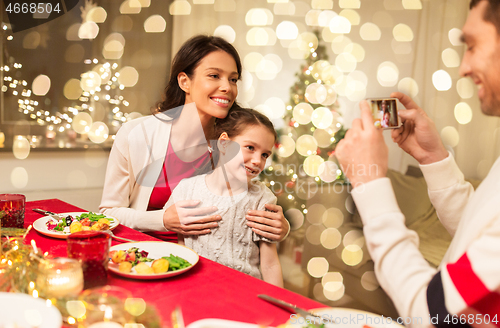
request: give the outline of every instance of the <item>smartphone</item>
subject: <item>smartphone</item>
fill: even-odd
[[[371,106],[372,111],[372,115],[374,122],[375,127],[385,129],[392,129],[400,127],[402,125],[397,111],[397,98],[378,98],[374,99],[367,99],[367,100]]]

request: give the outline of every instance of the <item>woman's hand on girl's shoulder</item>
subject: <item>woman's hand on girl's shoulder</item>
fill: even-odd
[[[217,227],[218,225],[217,221],[221,220],[220,215],[209,215],[218,209],[215,207],[204,207],[200,208],[196,207],[199,203],[199,201],[193,200],[186,200],[184,201],[180,201],[172,205],[165,210],[163,217],[163,221],[164,227],[170,231],[173,231],[183,235],[200,235],[210,233],[210,229]]]
[[[265,206],[267,210],[249,210],[245,218],[248,220],[247,225],[251,227],[254,232],[261,236],[274,241],[281,241],[285,239],[290,229],[290,225],[284,216],[283,211],[281,206],[273,204],[266,204]]]

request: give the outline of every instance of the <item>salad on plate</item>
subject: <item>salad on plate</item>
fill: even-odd
[[[82,231],[98,231],[109,230],[111,225],[115,222],[115,218],[106,217],[106,215],[98,213],[89,212],[87,213],[82,213],[79,215],[69,215],[57,217],[58,216],[51,216],[49,220],[46,221],[46,226],[49,231],[58,232],[66,234]]]

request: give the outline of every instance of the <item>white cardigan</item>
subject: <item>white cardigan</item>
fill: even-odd
[[[476,191],[466,181],[451,155],[439,162],[421,166],[427,184],[431,201],[436,209],[439,219],[453,237],[451,244],[438,269],[432,268],[425,260],[418,249],[418,236],[414,231],[407,229],[404,223],[404,217],[399,208],[389,179],[385,178],[375,180],[353,190],[352,194],[364,224],[364,232],[368,249],[375,264],[375,271],[380,284],[392,299],[399,313],[410,327],[431,327],[433,322],[429,322],[429,315],[431,319],[437,318],[436,313],[441,313],[439,319],[443,320],[452,313],[459,316],[454,318],[466,318],[468,324],[474,326],[485,320],[486,313],[490,315],[490,320],[500,320],[500,301],[500,218],[500,158],[496,162],[488,175]]]
[[[162,168],[168,147],[172,122],[172,118],[164,113],[160,113],[136,119],[123,125],[118,132],[109,156],[101,203],[99,208],[100,212],[115,217],[124,225],[140,231],[166,231],[163,222],[164,209],[151,211],[147,211],[149,200]]]

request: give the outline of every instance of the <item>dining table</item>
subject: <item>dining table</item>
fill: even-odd
[[[180,307],[186,325],[202,319],[214,318],[255,324],[267,327],[282,324],[290,319],[291,313],[284,309],[271,304],[257,297],[260,294],[266,294],[306,309],[325,308],[323,304],[291,291],[273,285],[200,256],[197,264],[191,269],[179,275],[156,280],[136,280],[120,276],[108,271],[108,285],[117,286],[127,289],[135,298],[141,298],[156,309],[162,322],[162,327],[169,327],[171,320],[171,314],[175,309]],[[32,224],[43,215],[33,211],[34,207],[57,213],[87,211],[58,199],[47,199],[26,202],[25,209],[25,228]],[[66,240],[50,237],[31,229],[26,237],[26,244],[34,240],[38,248],[52,257],[67,257],[67,251]],[[161,241],[147,234],[129,228],[121,224],[113,230],[114,235],[138,241]],[[111,245],[120,244],[114,238]]]

